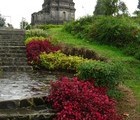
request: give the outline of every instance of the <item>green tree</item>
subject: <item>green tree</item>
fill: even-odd
[[[105,15],[110,16],[117,15],[119,10],[118,3],[119,5],[119,0],[97,0],[97,3],[95,7],[94,15]]]
[[[0,13],[0,27],[4,27],[5,25],[5,20],[1,15]]]
[[[21,23],[20,21],[20,29],[26,29],[26,28],[29,24],[28,23],[25,19],[22,19]]]
[[[14,28],[12,24],[8,23],[7,22],[7,27],[13,29]]]
[[[140,9],[140,0],[138,0],[138,4],[137,8]]]
[[[105,15],[114,15],[118,14],[118,4],[119,0],[104,0],[105,10]]]
[[[138,17],[140,17],[140,0],[138,0],[138,4],[137,7],[138,9],[133,12],[135,13],[132,13]]]
[[[133,14],[137,16],[138,17],[140,17],[140,11],[139,10],[135,10]]]
[[[104,11],[104,5],[103,0],[97,0],[97,5],[96,3],[95,9],[93,13],[95,14],[93,15],[104,15],[105,14]]]
[[[120,1],[119,4],[118,9],[119,7],[119,13],[120,11],[122,15],[129,15],[128,9],[126,5],[123,1]]]

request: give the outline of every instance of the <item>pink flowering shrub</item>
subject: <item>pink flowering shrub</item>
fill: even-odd
[[[58,51],[60,48],[59,47],[52,44],[51,43],[50,41],[46,40],[40,40],[36,41],[32,41],[27,44],[26,47],[27,56],[29,63],[33,63],[31,62],[36,63],[40,62],[39,61],[39,55],[43,52],[49,53],[52,52]]]
[[[106,93],[106,89],[104,88],[95,87],[93,84],[94,83],[80,81],[76,78],[68,79],[67,77],[63,77],[62,79],[55,82],[51,84],[51,88],[50,95],[44,99],[51,104],[53,109],[55,109],[57,113],[55,118],[53,119],[56,120],[121,120],[121,116],[117,115],[115,108],[115,101],[109,98]]]

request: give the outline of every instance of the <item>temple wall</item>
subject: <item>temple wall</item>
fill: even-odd
[[[73,1],[70,2],[66,0],[60,0],[59,5],[58,2],[54,1],[49,0],[51,1],[50,2],[49,4],[45,4],[45,2],[48,3],[47,0],[46,1],[44,0],[44,3],[41,11],[37,12],[32,14],[32,25],[39,24],[61,24],[65,22],[66,21],[74,20],[75,18],[75,10]]]

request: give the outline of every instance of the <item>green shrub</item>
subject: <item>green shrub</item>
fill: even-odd
[[[140,49],[135,53],[134,57],[139,60],[140,60]]]
[[[90,62],[85,62],[80,64],[77,70],[77,75],[82,79],[90,79],[90,78],[95,79],[94,83],[95,82],[97,86],[103,86],[107,87],[112,88],[118,85],[121,81],[122,80],[121,77],[122,70],[119,64],[111,63],[107,63],[99,61],[94,61]]]
[[[119,90],[115,88],[111,89],[107,91],[108,96],[115,99],[116,100],[121,100],[123,98],[124,94]]]
[[[41,37],[30,37],[25,40],[25,45],[29,44],[31,41],[42,41],[47,39],[48,40],[47,38]]]
[[[88,31],[87,33],[90,24],[92,23],[93,19],[93,17],[91,16],[88,16],[81,18],[78,20],[67,23],[64,25],[64,30],[74,35],[79,38],[86,38],[87,36]]]
[[[126,47],[123,49],[123,52],[127,55],[131,55],[135,57],[136,59],[140,60],[140,42],[135,42],[137,43],[130,44]]]
[[[81,48],[76,47],[69,45],[61,44],[61,51],[65,54],[67,55],[78,56],[85,58],[94,60],[107,61],[107,58],[99,56],[95,51],[91,50],[88,49],[83,47]]]
[[[30,29],[32,30],[27,30],[26,33],[26,38],[25,36],[26,39],[30,37],[47,37],[47,35],[46,31],[45,31],[41,29]]]
[[[33,27],[39,29],[47,30],[51,28],[57,28],[62,26],[63,25],[58,25],[48,24],[45,24],[41,25],[37,25]]]
[[[140,34],[140,30],[137,24],[136,24],[131,20],[127,18],[110,17],[101,17],[101,18],[97,20],[92,24],[90,29],[88,35],[91,40],[95,40],[101,43],[106,44],[113,45],[119,47],[126,47],[126,45],[131,44],[137,42],[138,39]]]
[[[74,71],[75,72],[80,63],[85,62],[83,61],[87,60],[81,57],[75,56],[67,56],[59,51],[59,52],[52,53],[46,54],[47,53],[42,53],[40,56],[41,65],[47,69],[52,70],[67,70],[67,72],[72,71]]]

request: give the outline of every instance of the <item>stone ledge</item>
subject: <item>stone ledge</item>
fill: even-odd
[[[16,110],[11,110],[3,111],[1,112],[0,110],[0,120],[50,120],[52,116],[53,117],[55,114],[56,113],[51,112],[51,109],[49,112],[49,109],[38,110],[34,111],[36,110],[24,109],[18,109]]]
[[[43,98],[45,96],[41,96],[39,97],[28,98],[26,99],[16,100],[2,101],[0,103],[0,109],[4,109],[2,110],[7,109],[5,110],[10,109],[8,110],[12,109],[25,108],[35,107],[43,105],[48,105],[46,104],[45,103],[45,102]]]

